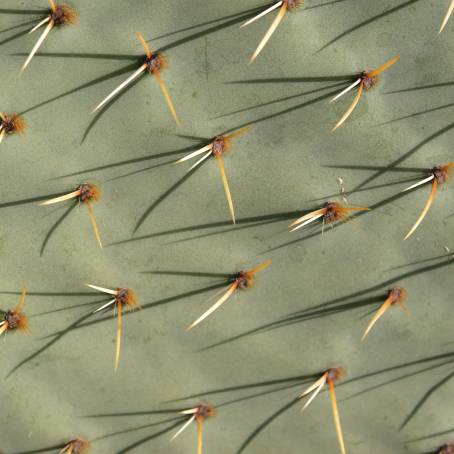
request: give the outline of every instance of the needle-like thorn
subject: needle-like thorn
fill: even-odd
[[[336,131],[348,118],[356,107],[359,101],[363,91],[363,83],[360,83],[358,88],[357,93],[351,105],[350,106],[332,130],[332,132]]]
[[[170,96],[166,87],[163,81],[159,72],[160,71],[156,71],[154,74],[158,82],[158,84],[164,96],[169,109],[173,118],[177,125],[177,126],[181,127],[181,124],[178,117],[174,106],[171,100]]]
[[[224,167],[221,155],[219,154],[215,154],[216,158],[221,174],[221,178],[223,183],[224,189],[228,203],[229,208],[232,219],[234,224],[236,223],[233,202]]]
[[[445,16],[444,17],[443,21],[439,30],[439,33],[441,33],[445,27],[454,9],[454,0],[452,0],[449,7],[447,12]]]
[[[280,1],[268,8],[264,11],[255,16],[243,24],[242,24],[240,28],[242,28],[246,26],[251,24],[261,18],[270,13],[281,6],[283,2],[282,0],[280,0]]]
[[[54,25],[54,21],[50,20],[49,24],[47,26],[35,45],[28,57],[23,65],[21,69],[20,74],[22,74],[24,70],[25,70],[40,47],[52,29]]]
[[[102,107],[108,102],[118,93],[142,74],[146,70],[147,66],[148,65],[144,64],[137,70],[127,79],[115,89],[102,101],[95,107],[91,113],[93,114],[94,113]]]
[[[428,199],[419,217],[411,229],[407,234],[403,240],[407,240],[414,232],[423,220],[424,219],[432,204],[436,194],[438,186],[437,179],[433,179],[432,184],[432,188]]]
[[[204,313],[187,328],[187,332],[188,331],[192,329],[200,323],[206,318],[219,308],[222,304],[226,302],[235,291],[238,287],[238,283],[234,281],[234,283],[230,285],[228,289],[220,299]]]
[[[116,341],[115,365],[115,372],[118,368],[120,356],[121,344],[121,336],[122,314],[122,304],[120,300],[117,304],[117,309],[118,313],[117,318]]]
[[[336,432],[338,438],[341,454],[346,454],[345,444],[341,426],[339,414],[336,397],[335,393],[334,382],[328,378],[328,384],[329,390],[332,406],[334,420],[335,424]]]
[[[282,20],[284,16],[287,11],[287,4],[283,3],[280,9],[278,14],[262,40],[254,53],[251,58],[249,64],[253,63],[257,57],[266,45],[269,40]]]

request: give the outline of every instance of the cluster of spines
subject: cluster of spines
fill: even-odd
[[[138,37],[145,51],[146,59],[136,72],[106,97],[93,111],[99,110],[124,88],[145,72],[155,76],[162,91],[171,114],[178,126],[180,122],[168,92],[159,73],[166,67],[166,59],[160,52],[151,52],[144,38],[138,33]],[[245,132],[248,128],[244,128],[235,133],[214,138],[210,144],[178,161],[179,162],[204,154],[190,169],[195,168],[211,155],[217,159],[232,219],[235,224],[233,203],[222,160],[222,156],[228,149],[232,138]],[[48,0],[50,5],[49,14],[32,29],[31,33],[46,25],[45,29],[22,67],[21,71],[25,70],[53,27],[75,23],[77,15],[73,8],[65,4],[58,5],[52,0]],[[324,207],[303,216],[291,224],[292,232],[318,219],[323,220],[323,225],[350,220],[350,212],[370,210],[365,207],[347,207],[335,202],[328,202]],[[331,101],[335,101],[356,87],[356,94],[352,103],[332,130],[334,131],[344,123],[356,107],[364,90],[368,90],[377,84],[377,76],[399,60],[398,55],[375,70],[362,72],[355,81]],[[335,367],[327,370],[320,379],[300,396],[302,398],[313,393],[304,408],[310,403],[327,383],[333,406],[333,411],[341,452],[346,453],[334,391],[334,382],[344,375],[343,368]],[[115,370],[117,368],[120,354],[120,340],[122,307],[133,309],[138,305],[134,292],[127,288],[107,289],[90,285],[93,288],[115,296],[113,300],[95,311],[96,312],[113,304],[118,312]],[[187,329],[193,328],[217,309],[237,290],[244,290],[252,285],[256,273],[270,265],[269,260],[250,270],[237,273],[220,299]],[[99,200],[100,194],[96,186],[86,182],[72,192],[46,201],[41,205],[48,205],[73,199],[86,204],[98,243],[102,247],[98,228],[90,202]],[[449,163],[431,168],[428,177],[404,190],[404,192],[431,181],[432,189],[423,211],[405,239],[412,235],[427,213],[433,201],[439,185],[447,181],[449,172],[454,163]],[[255,60],[267,43],[287,12],[299,6],[300,0],[281,0],[247,22],[244,26],[279,8],[279,12],[274,21],[251,58],[251,63]],[[13,309],[6,312],[0,326],[0,334],[10,330],[28,331],[28,319],[22,311],[26,290],[24,289],[19,304]],[[191,422],[198,421],[197,453],[202,453],[202,422],[213,415],[215,409],[209,405],[201,404],[194,408],[181,413],[191,415],[189,420],[175,436],[179,435]],[[377,321],[391,305],[396,304],[405,309],[402,303],[406,295],[406,290],[398,286],[390,290],[387,298],[370,322],[363,336],[363,340]],[[0,114],[0,144],[7,134],[20,134],[24,132],[25,122],[19,114]],[[89,449],[89,443],[81,439],[73,439],[66,444],[60,452],[71,454],[81,454]],[[442,24],[440,33],[444,28],[454,8],[454,0],[452,0]],[[446,445],[440,448],[439,453],[450,453],[453,445]]]

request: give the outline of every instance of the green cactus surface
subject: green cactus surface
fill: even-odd
[[[280,9],[246,26],[241,25],[274,4],[265,0],[70,0],[78,15],[76,24],[55,25],[26,69],[20,75],[21,67],[48,23],[30,35],[28,31],[50,14],[46,0],[2,0],[0,7],[0,113],[18,113],[26,124],[24,134],[4,134],[0,149],[0,311],[15,310],[24,285],[28,291],[21,312],[27,316],[30,333],[5,328],[0,338],[0,451],[5,454],[81,452],[73,441],[78,437],[90,442],[90,454],[197,454],[197,421],[203,421],[203,454],[287,454],[340,453],[327,386],[303,412],[302,393],[332,367],[344,367],[345,375],[334,383],[347,454],[433,453],[454,439],[453,243],[454,213],[452,182],[435,166],[453,163],[454,111],[454,18],[438,33],[451,0],[306,0],[286,13],[274,34],[252,64],[250,59]],[[236,223],[232,222],[216,154],[188,172],[197,159],[175,162],[223,136],[251,126],[230,141],[221,156],[233,201]],[[146,72],[94,114],[93,109],[145,62],[146,56],[136,34],[141,32],[152,52],[161,52],[167,64],[156,73]],[[378,76],[343,125],[331,132],[355,98],[359,85],[333,103],[328,102],[361,76],[397,56],[401,59]],[[133,289],[140,309],[122,300],[121,355],[114,371],[118,302],[94,314],[110,297],[85,284],[111,289]],[[324,208],[327,202],[371,209],[352,213],[341,223],[326,215],[291,233],[290,224],[307,213]],[[396,294],[365,340],[361,340],[370,320],[396,286],[406,289],[405,312],[398,307]],[[406,192],[402,190],[432,175],[439,184],[431,208],[414,233],[404,241],[431,194],[431,181]],[[77,197],[47,206],[42,202],[74,191],[86,183],[97,185],[100,200]],[[221,307],[192,329],[186,329],[209,309],[235,281],[239,287]],[[180,414],[202,403],[216,407],[197,407],[193,423],[172,442],[172,437],[193,414]],[[176,125],[160,88],[160,76],[182,124]],[[253,276],[237,275],[269,260],[273,263]],[[103,247],[98,246],[89,215],[92,208]]]

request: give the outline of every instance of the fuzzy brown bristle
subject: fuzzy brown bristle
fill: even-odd
[[[446,444],[440,447],[437,452],[436,454],[454,454],[454,443],[449,443],[451,444]]]
[[[26,128],[26,124],[22,117],[15,113],[10,114],[4,114],[0,122],[6,134],[23,134]]]
[[[405,300],[407,296],[407,292],[405,288],[400,287],[396,287],[389,291],[389,295],[391,298],[392,304],[400,303],[404,301]]]
[[[60,4],[62,5],[57,5],[55,11],[51,11],[50,16],[56,26],[69,25],[75,24],[77,21],[77,17],[78,15],[74,8],[66,4]]]
[[[346,372],[344,368],[342,367],[335,367],[328,369],[327,374],[328,372],[328,379],[332,381],[336,381],[342,379],[346,376]]]
[[[99,189],[96,185],[89,183],[85,183],[78,188],[81,190],[79,198],[81,202],[95,202],[99,201],[101,197],[101,193]]]
[[[227,137],[224,137],[224,147],[223,152],[226,153],[230,151],[231,147],[231,139]]]
[[[375,87],[379,84],[379,80],[378,76],[370,76],[368,72],[363,72],[361,75],[361,79],[363,84],[363,88],[367,91]]]
[[[335,202],[329,202],[325,204],[324,223],[332,223],[338,221],[343,222],[352,220],[352,211],[369,211],[370,209],[366,207],[359,207],[343,206],[342,204]]]
[[[125,296],[125,300],[126,306],[132,310],[138,306],[138,302],[137,297],[135,293],[132,289],[128,289],[126,294]]]
[[[27,126],[25,122],[22,117],[16,114],[12,114],[12,123],[14,130],[14,132],[21,135],[25,133],[26,126]]]
[[[65,446],[66,453],[68,451],[67,450],[71,449],[72,454],[83,454],[87,453],[91,446],[89,442],[85,440],[79,438],[69,441]]]
[[[122,306],[130,310],[132,310],[138,307],[139,305],[138,300],[135,293],[132,289],[128,288],[118,288],[116,289],[117,293],[116,302],[122,304]]]
[[[236,282],[238,290],[245,290],[249,288],[253,285],[255,281],[254,276],[246,271],[241,271],[234,275],[231,281],[232,282]]]
[[[20,310],[12,309],[14,310],[9,310],[4,314],[3,321],[6,323],[8,330],[16,330],[20,331],[25,332],[29,331],[28,319]]]
[[[147,57],[145,64],[147,65],[147,69],[150,74],[155,74],[156,72],[160,72],[167,68],[168,67],[166,58],[163,54],[159,52],[154,52],[156,53],[152,53],[150,57]]]
[[[451,169],[454,165],[454,163],[450,163],[443,165],[439,165],[431,169],[431,172],[434,177],[437,181],[438,184],[442,184],[448,182],[451,170]]]
[[[213,139],[212,144],[212,151],[213,155],[221,155],[229,151],[229,150],[231,146],[231,140],[226,136],[218,136]]]
[[[196,415],[204,419],[208,419],[213,417],[216,416],[216,411],[215,407],[209,404],[201,404],[197,406],[197,410]]]
[[[284,2],[282,3],[286,4],[287,8],[289,11],[297,8],[303,4],[303,0],[284,0]]]
[[[21,314],[20,320],[18,326],[17,325],[17,330],[23,332],[30,332],[28,319],[25,315]]]
[[[159,61],[160,70],[163,70],[168,68],[168,62],[164,54],[160,53],[157,53],[157,57]]]
[[[326,212],[324,216],[325,222],[329,223],[331,222],[342,221],[346,220],[347,216],[347,210],[342,205],[335,202],[330,202],[326,204]]]

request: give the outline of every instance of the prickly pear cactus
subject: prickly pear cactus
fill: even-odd
[[[53,3],[3,0],[0,6],[0,109],[2,116],[0,228],[2,337],[0,450],[6,454],[49,452],[138,453],[202,453],[206,454],[347,452],[351,454],[449,452],[454,430],[451,401],[454,389],[452,330],[452,263],[453,194],[448,177],[452,155],[453,21],[437,34],[451,1],[387,0],[312,0],[269,3],[265,0],[73,1],[68,11]],[[428,201],[433,202],[424,219],[404,242]],[[128,79],[128,85],[103,103],[107,96]],[[262,41],[271,25],[278,26],[268,42]],[[333,395],[337,397],[338,419],[333,419]],[[358,101],[350,116],[340,123],[353,101]],[[386,71],[374,71],[399,55]],[[270,7],[267,15],[240,27]],[[135,33],[140,32],[147,44],[142,46]],[[205,153],[183,160],[201,148]],[[352,84],[350,91],[329,102]],[[214,303],[221,307],[207,314]],[[23,285],[28,293],[20,301]]]

